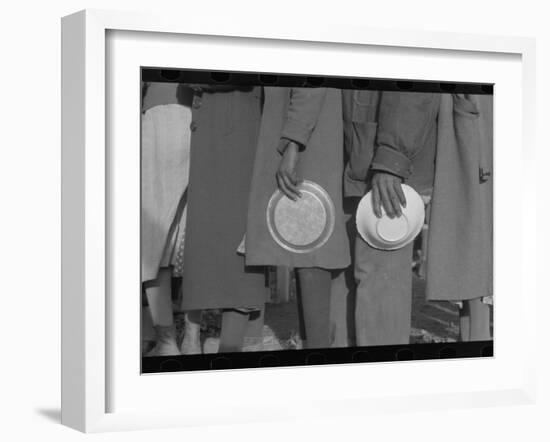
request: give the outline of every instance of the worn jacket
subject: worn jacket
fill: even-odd
[[[329,269],[346,268],[350,263],[349,242],[345,231],[342,197],[343,151],[343,137],[341,100],[341,90],[326,88],[298,88],[264,87],[265,98],[259,138],[252,179],[247,221],[246,242],[246,265],[284,265],[292,267],[319,267]],[[299,179],[312,181],[322,186],[331,198],[335,209],[335,220],[334,229],[330,237],[324,245],[308,253],[294,253],[283,248],[274,241],[269,231],[266,219],[266,212],[270,198],[277,187],[276,174],[281,158],[281,139],[290,139],[303,146],[298,162],[297,173]]]
[[[400,177],[408,184],[420,193],[430,193],[433,185],[437,136],[437,119],[440,102],[440,94],[432,93],[390,92],[383,92],[381,96],[379,114],[376,148],[372,163],[372,169],[391,173]]]
[[[433,182],[437,127],[437,115],[439,108],[439,94],[427,93],[389,92],[345,90],[343,94],[343,110],[345,151],[347,159],[344,176],[344,185],[345,197],[362,196],[368,191],[370,176],[375,170],[388,172],[400,177],[420,193],[430,193]]]
[[[372,122],[356,91],[349,91],[344,97],[344,120],[347,124],[346,148],[349,158],[344,181],[348,183],[348,196],[358,193],[360,197],[368,189],[368,169],[388,172],[400,177],[420,193],[432,195],[429,224],[426,298],[436,300],[462,300],[492,295],[492,96],[399,92],[382,92],[378,103],[378,126]],[[374,144],[372,130],[377,132]]]

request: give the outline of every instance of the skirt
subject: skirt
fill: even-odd
[[[237,250],[245,232],[252,171],[256,150],[261,111],[261,88],[251,88],[247,90],[236,90],[225,92],[206,93],[196,96],[193,105],[193,116],[189,186],[181,300],[181,310],[235,308],[262,308],[268,296],[264,267],[246,267],[244,258]]]

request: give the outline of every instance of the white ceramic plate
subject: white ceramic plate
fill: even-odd
[[[414,189],[407,185],[403,184],[402,187],[407,202],[406,207],[402,208],[403,213],[400,217],[391,219],[386,214],[382,206],[383,218],[377,218],[374,212],[372,204],[372,191],[369,191],[361,200],[358,206],[356,216],[356,222],[357,230],[365,241],[374,248],[385,250],[395,250],[403,247],[412,241],[420,232],[424,223],[425,213],[424,203],[421,197]]]

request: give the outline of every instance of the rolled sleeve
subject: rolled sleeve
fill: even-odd
[[[305,122],[298,120],[287,118],[284,127],[281,137],[290,140],[294,141],[297,143],[305,146],[309,140],[309,136],[312,130]]]
[[[379,146],[377,149],[373,159],[372,168],[374,170],[383,171],[391,173],[405,179],[409,178],[412,172],[411,167],[411,160],[404,154],[388,146]]]
[[[436,122],[436,118],[439,107],[440,95],[433,93],[399,92],[383,92],[381,97],[376,151],[374,156],[372,169],[391,173],[406,179],[412,174],[412,161],[427,144],[427,138]]]

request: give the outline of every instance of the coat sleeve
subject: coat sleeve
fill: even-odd
[[[372,165],[372,170],[385,171],[406,179],[412,174],[411,166],[412,160],[425,145],[427,135],[436,123],[440,99],[439,94],[433,93],[399,92],[383,92],[381,97],[379,115],[379,121],[377,139],[377,146]]]
[[[326,96],[327,88],[291,88],[290,93],[290,100],[282,131],[281,138],[291,140],[299,144],[304,148],[307,146],[310,136],[316,125]],[[283,146],[279,143],[279,150]]]

